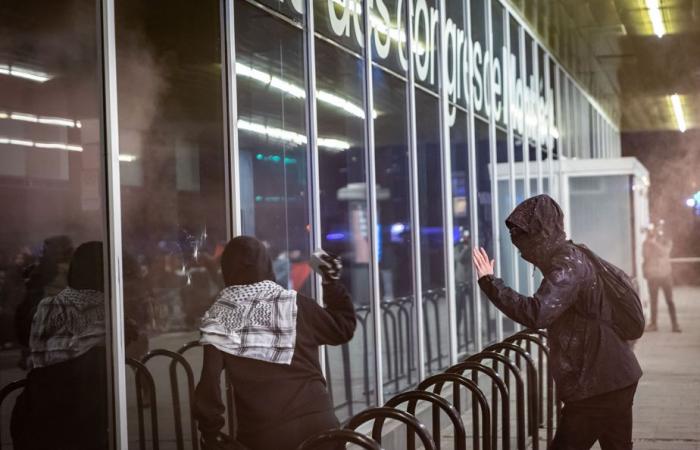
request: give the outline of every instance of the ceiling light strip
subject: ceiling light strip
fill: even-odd
[[[238,129],[269,137],[270,138],[299,145],[305,145],[307,142],[307,137],[302,134],[274,127],[270,127],[262,124],[251,122],[242,119],[238,119]],[[333,150],[348,150],[351,146],[349,142],[342,140],[331,138],[317,138],[318,146]]]
[[[66,118],[46,116],[40,116],[32,114],[16,112],[6,112],[0,111],[0,119],[5,119],[50,125],[61,126],[71,128],[81,128],[81,123],[82,122]]]
[[[671,97],[671,101],[673,108],[678,128],[681,132],[685,132],[687,128],[683,110],[681,103],[680,98],[678,94],[673,94]]]
[[[665,34],[666,34],[666,30],[664,22],[662,13],[660,7],[659,0],[646,0],[646,4],[648,11],[649,17],[651,21],[654,33],[660,38]]]

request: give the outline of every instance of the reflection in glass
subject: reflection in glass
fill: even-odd
[[[185,343],[199,339],[199,321],[221,287],[218,258],[226,240],[225,153],[223,122],[219,1],[207,0],[195,3],[156,1],[118,0],[116,4],[116,21],[120,154],[124,161],[121,166],[123,246],[131,263],[124,263],[125,324],[135,330],[133,338],[127,338],[126,356],[140,361],[150,349],[179,350]],[[134,376],[134,364],[127,366],[127,384],[129,447],[139,448],[141,439],[137,410],[150,404],[143,378]],[[167,357],[158,357],[146,363],[155,380],[157,400],[171,398]],[[174,426],[172,402],[158,401],[157,408],[160,430],[171,430]],[[201,370],[201,356],[197,349],[185,353],[196,374]],[[189,414],[183,414],[183,440],[190,440]],[[186,386],[182,383],[181,399],[187,399]],[[147,432],[144,437],[147,445],[152,435]]]
[[[455,290],[458,340],[458,354],[462,354],[476,352],[476,324],[475,305],[473,295],[474,289],[471,258],[472,244],[471,216],[470,212],[472,196],[470,190],[468,140],[467,125],[467,114],[461,110],[457,110],[455,125],[450,128],[450,143],[452,178],[453,225],[452,230],[454,237]]]
[[[470,2],[471,36],[473,44],[473,51],[471,55],[474,74],[474,80],[472,86],[472,97],[474,112],[484,118],[488,117],[490,109],[490,101],[487,87],[488,81],[489,64],[486,64],[487,56],[492,53],[488,50],[487,17],[486,0],[473,0]]]
[[[107,312],[103,278],[103,248],[106,208],[103,192],[105,161],[101,138],[100,29],[98,25],[99,3],[88,0],[61,2],[29,0],[3,2],[0,14],[0,200],[3,215],[0,246],[0,390],[15,381],[26,380],[24,387],[19,385],[4,399],[0,423],[3,448],[107,448],[111,439],[108,429],[109,382],[107,361],[112,350],[105,343]]]
[[[273,259],[276,278],[280,284],[307,295],[311,294],[312,272],[307,262],[310,249],[308,227],[310,222],[308,208],[307,151],[306,138],[303,54],[303,34],[301,30],[242,1],[235,9],[236,53],[238,73],[237,84],[239,142],[239,159],[242,229],[244,234],[254,236],[266,244]]]
[[[375,366],[373,325],[374,315],[370,305],[370,274],[369,270],[370,250],[368,235],[368,216],[364,135],[364,114],[352,115],[318,98],[318,135],[347,142],[347,148],[342,150],[319,146],[319,169],[322,245],[324,249],[343,258],[344,267],[342,283],[349,289],[356,307],[358,323],[354,338],[350,343],[339,347],[326,347],[327,364],[326,372],[337,415],[341,421],[375,402]],[[363,105],[363,63],[359,58],[320,39],[316,39],[317,89],[330,91],[349,102],[359,105]]]
[[[445,285],[445,246],[443,228],[442,175],[438,98],[420,89],[416,89],[416,111],[420,111],[420,116],[416,123],[417,152],[418,156],[418,184],[421,238],[421,270],[423,297],[426,367],[426,375],[444,370],[449,364],[449,338],[448,313]]]
[[[411,226],[411,212],[406,95],[406,82],[375,67],[373,71],[374,93],[374,104],[379,113],[375,121],[375,151],[378,227],[380,285],[382,328],[384,335],[383,349],[385,395],[389,397],[417,382],[417,346],[413,339],[417,333],[412,265],[413,256]]]
[[[505,224],[506,219],[513,209],[511,198],[510,170],[508,154],[508,138],[507,133],[499,128],[496,128],[496,142],[498,185],[499,238],[500,248],[498,257],[500,261],[500,275],[505,281],[508,286],[517,286],[516,271],[516,249],[512,244],[510,238],[510,233]],[[514,330],[512,321],[503,315],[503,330],[506,335]]]
[[[492,212],[493,204],[491,180],[493,165],[491,161],[489,138],[489,124],[475,117],[475,138],[476,146],[475,151],[476,181],[477,191],[476,195],[477,207],[478,245],[486,250],[489,255],[494,255],[495,245],[493,233],[493,219]],[[496,309],[484,295],[480,293],[481,299],[482,315],[481,328],[483,345],[496,341],[496,321],[498,317]]]

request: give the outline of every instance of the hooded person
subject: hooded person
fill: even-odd
[[[11,418],[11,431],[14,448],[18,450],[95,450],[108,448],[107,408],[108,404],[105,344],[105,310],[103,276],[102,243],[94,241],[82,244],[75,251],[70,262],[67,277],[67,286],[59,292],[40,301],[32,320],[29,338],[30,356],[30,369],[23,392],[18,396]]]
[[[632,449],[632,401],[642,372],[628,342],[619,337],[612,327],[612,310],[604,290],[596,264],[581,247],[566,239],[564,228],[564,216],[558,204],[547,195],[540,195],[522,202],[506,220],[512,242],[519,250],[522,258],[533,264],[542,272],[543,279],[534,296],[522,295],[507,286],[504,281],[494,276],[494,263],[482,248],[474,251],[474,263],[478,274],[480,287],[493,304],[511,319],[530,329],[547,329],[550,349],[549,365],[556,383],[558,398],[564,402],[563,415],[550,449],[589,449],[598,440],[603,450]]]
[[[200,328],[204,350],[201,378],[195,392],[195,413],[202,436],[202,450],[244,447],[253,450],[292,450],[310,436],[322,431],[339,426],[319,361],[319,345],[341,345],[353,338],[356,322],[354,307],[349,294],[340,282],[340,260],[330,257],[323,269],[323,307],[313,300],[277,284],[269,255],[263,244],[255,238],[242,236],[229,241],[221,257],[221,267],[225,286],[204,316]],[[237,431],[235,444],[220,432],[225,423],[220,386],[224,369],[234,391]]]

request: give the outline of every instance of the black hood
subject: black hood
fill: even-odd
[[[510,231],[511,240],[521,253],[523,259],[536,265],[541,270],[547,266],[553,250],[562,244],[566,239],[564,228],[564,215],[559,205],[549,195],[539,195],[526,200],[517,207],[506,220],[506,225]]]
[[[272,267],[272,262],[265,246],[255,238],[247,236],[240,236],[231,240],[226,246],[221,258],[221,265],[224,281],[226,286],[252,284],[267,280],[272,281],[276,281]]]
[[[68,286],[77,290],[83,290],[88,289],[101,292],[104,292],[103,271],[103,249],[102,242],[96,241],[90,241],[82,244],[77,248],[73,254],[70,264],[68,275]]]

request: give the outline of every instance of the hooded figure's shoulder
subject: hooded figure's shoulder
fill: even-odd
[[[550,267],[552,271],[563,272],[567,273],[571,277],[576,278],[576,281],[584,281],[588,279],[592,279],[594,275],[594,271],[593,262],[585,251],[571,241],[568,241],[563,244],[553,253]]]

